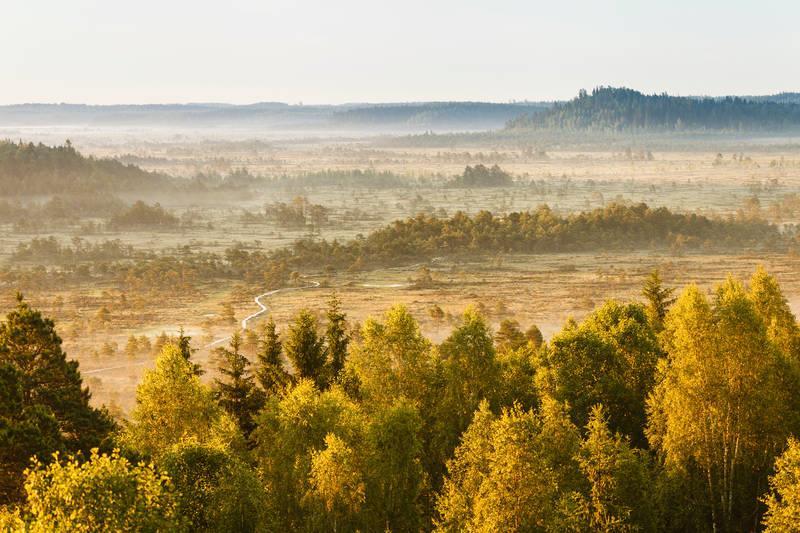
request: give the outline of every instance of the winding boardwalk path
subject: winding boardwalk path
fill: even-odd
[[[310,289],[319,287],[321,283],[314,281],[308,281],[306,285],[298,287],[290,287],[271,290],[257,296],[253,299],[259,310],[245,317],[241,322],[241,331],[247,330],[250,322],[259,317],[268,311],[268,306],[264,303],[263,299],[280,293]],[[142,366],[152,363],[152,359],[143,361],[82,371],[81,375],[92,375],[117,370]],[[404,288],[411,285],[407,283],[381,284],[364,284],[357,285],[366,288]],[[231,336],[227,336],[216,340],[202,347],[202,349],[211,349],[230,341]]]
[[[315,281],[308,281],[306,286],[298,287],[291,287],[271,290],[255,297],[254,302],[258,305],[260,309],[245,318],[241,322],[241,330],[243,331],[248,329],[248,323],[257,318],[268,311],[268,307],[261,301],[264,298],[269,297],[284,292],[301,290],[320,287],[320,283]],[[210,349],[231,340],[231,336],[229,336],[224,338],[218,339],[204,346],[203,349]]]
[[[320,287],[320,283],[315,281],[309,281],[306,285],[299,287],[289,287],[268,291],[255,297],[254,301],[260,309],[246,317],[241,322],[241,329],[244,330],[248,329],[249,322],[257,318],[268,311],[268,308],[262,299],[284,292],[295,291]],[[152,359],[143,361],[82,371],[81,375],[89,375],[98,374],[115,370],[144,366],[152,362]],[[231,335],[217,340],[216,340],[202,347],[204,349],[210,349],[230,341]]]

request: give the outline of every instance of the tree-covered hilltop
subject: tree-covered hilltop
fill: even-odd
[[[629,88],[598,87],[590,94],[582,90],[576,98],[565,103],[558,103],[548,110],[540,113],[524,115],[509,122],[506,129],[543,129],[593,131],[664,130],[668,131],[701,130],[748,131],[800,129],[800,104],[771,101],[756,101],[740,97],[710,98],[679,97],[662,94],[647,95]]]
[[[153,190],[170,182],[167,177],[146,171],[134,165],[126,165],[115,160],[87,157],[78,152],[68,140],[64,145],[51,147],[41,144],[5,141],[0,141],[0,196],[13,196],[50,194]]]
[[[550,104],[537,102],[501,103],[479,102],[432,102],[428,103],[401,103],[395,104],[361,105],[334,113],[331,118],[331,123],[337,126],[392,127],[403,129],[418,127],[459,130],[492,129],[522,113],[536,113],[548,108]]]

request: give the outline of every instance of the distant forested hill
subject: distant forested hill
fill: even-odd
[[[146,171],[134,165],[127,165],[111,159],[98,159],[81,155],[69,142],[62,146],[52,147],[40,144],[0,141],[0,195],[5,196],[98,192],[138,191],[155,189],[168,183],[170,178]]]
[[[663,130],[672,131],[695,130],[754,131],[800,129],[800,105],[796,103],[785,103],[781,100],[758,100],[736,97],[714,98],[676,97],[665,94],[649,95],[626,88],[599,87],[590,94],[582,90],[572,101],[555,105],[547,111],[522,116],[509,122],[508,129],[543,129],[609,131],[642,130]]]
[[[247,129],[265,129],[285,131],[416,131],[437,130],[460,131],[494,129],[502,128],[506,122],[523,114],[531,114],[550,107],[549,103],[432,102],[410,103],[319,105],[293,105],[282,103],[264,102],[247,105],[216,104],[112,105],[49,104],[25,104],[0,106],[0,124],[7,126],[76,126],[117,127],[126,126],[191,128],[225,127]]]
[[[540,103],[437,102],[423,103],[393,104],[361,106],[336,112],[332,117],[333,123],[339,125],[380,126],[392,126],[402,128],[422,127],[436,129],[489,129],[501,127],[504,123],[524,113],[531,114],[548,109],[552,104]]]
[[[750,96],[743,97],[744,99],[751,100],[755,102],[771,102],[789,104],[800,104],[800,93],[796,92],[784,92],[772,95]]]

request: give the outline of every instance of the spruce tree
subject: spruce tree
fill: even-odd
[[[223,379],[215,379],[215,396],[221,407],[227,411],[236,421],[243,434],[247,437],[255,427],[254,416],[263,405],[264,401],[263,394],[256,386],[254,377],[249,368],[250,362],[241,352],[241,338],[238,332],[232,337],[228,348],[222,347],[216,349],[217,355],[222,361],[218,369]]]
[[[257,354],[257,362],[256,377],[263,391],[269,396],[274,396],[284,389],[292,380],[292,376],[284,369],[282,358],[282,344],[276,329],[276,324],[271,316],[263,327]]]
[[[335,380],[344,367],[347,355],[347,351],[349,342],[349,337],[346,331],[346,316],[341,309],[341,302],[334,292],[329,301],[329,306],[327,312],[327,324],[325,336],[328,365],[331,381]]]
[[[647,299],[647,314],[651,325],[656,332],[663,330],[663,322],[669,308],[675,301],[673,295],[674,289],[664,287],[658,270],[653,270],[645,282],[642,291],[642,295]]]
[[[317,320],[306,308],[299,312],[289,330],[288,337],[284,346],[287,356],[293,365],[299,377],[312,379],[319,388],[325,388],[326,383],[325,374],[325,356],[323,342],[317,334]]]

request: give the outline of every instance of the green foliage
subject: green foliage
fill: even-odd
[[[423,467],[423,420],[413,403],[401,399],[373,413],[366,428],[364,442],[366,493],[364,512],[365,530],[418,531],[426,524],[424,499],[429,488],[426,474]]]
[[[660,332],[663,328],[663,322],[670,306],[675,302],[675,298],[673,297],[674,289],[663,287],[662,281],[658,270],[654,270],[648,277],[642,289],[642,294],[645,298],[647,302],[646,312],[651,325],[656,332]]]
[[[140,200],[135,202],[132,206],[111,217],[108,223],[110,228],[117,230],[128,230],[140,228],[173,228],[178,226],[179,222],[178,218],[166,211],[159,203],[155,203],[151,206]]]
[[[482,164],[478,164],[474,166],[466,166],[464,172],[449,183],[451,187],[467,188],[480,187],[507,187],[513,185],[513,177],[508,173],[502,170],[499,166],[495,165],[489,168]]]
[[[526,345],[527,341],[526,335],[522,331],[518,322],[512,319],[505,319],[500,322],[498,330],[495,334],[495,340],[496,346],[499,351],[516,350]]]
[[[122,442],[133,451],[156,459],[171,446],[188,439],[201,443],[215,444],[226,447],[237,446],[240,439],[235,423],[214,400],[212,390],[201,382],[190,362],[185,359],[178,348],[171,344],[166,344],[157,359],[155,369],[146,371],[137,389],[136,404],[121,437]]]
[[[330,378],[332,380],[336,379],[344,368],[347,356],[349,342],[350,340],[346,330],[346,316],[341,309],[341,302],[334,292],[330,298],[328,308],[326,315],[327,319],[327,324],[325,334],[325,341]]]
[[[292,377],[284,367],[282,352],[282,344],[276,330],[274,319],[270,316],[268,320],[264,325],[259,340],[258,349],[256,354],[257,360],[256,377],[261,388],[267,396],[274,396],[278,394],[292,383]]]
[[[196,350],[191,346],[191,337],[185,334],[183,327],[181,327],[177,338],[173,341],[175,345],[179,350],[184,358],[191,363],[192,367],[194,373],[199,376],[204,373],[200,365],[191,361],[193,355]]]
[[[590,486],[586,505],[587,529],[594,531],[657,531],[657,497],[647,455],[640,450],[632,449],[627,441],[618,434],[612,436],[602,406],[597,405],[592,410],[587,428],[587,435],[578,455],[578,463]]]
[[[193,531],[234,532],[252,532],[261,530],[264,522],[265,496],[262,486],[251,467],[225,448],[215,444],[201,444],[191,439],[176,444],[162,455],[159,465],[171,480],[177,495],[177,511]]]
[[[45,460],[54,451],[79,452],[104,444],[115,424],[105,410],[99,410],[89,406],[90,392],[83,385],[76,361],[68,360],[61,347],[61,340],[56,332],[54,323],[32,308],[18,295],[17,307],[6,315],[6,319],[0,325],[0,400],[0,472],[0,504],[19,498],[23,469],[33,455]]]
[[[383,323],[369,317],[362,326],[360,342],[353,347],[346,365],[356,377],[359,383],[361,393],[370,401],[387,402],[403,397],[408,399],[422,401],[427,395],[430,377],[434,375],[434,361],[432,355],[432,345],[420,332],[418,323],[404,306],[398,305],[393,307],[384,314]]]
[[[308,309],[303,309],[298,314],[290,326],[284,346],[285,353],[292,364],[299,378],[313,379],[318,387],[323,388],[327,385],[326,362],[323,339],[319,337],[317,331],[318,327],[316,319]]]
[[[354,450],[341,439],[333,434],[328,434],[325,438],[325,450],[312,452],[310,474],[309,478],[310,484],[309,496],[311,500],[316,500],[321,503],[327,513],[333,519],[332,528],[335,533],[340,527],[344,526],[346,530],[351,529],[365,500],[365,486],[358,458]]]
[[[25,406],[25,402],[21,374],[16,368],[8,364],[3,364],[0,368],[0,502],[6,503],[17,500],[21,495],[23,472],[27,466],[31,457],[46,458],[55,451],[63,451],[66,447],[59,429],[59,424],[52,411],[41,405]]]
[[[442,464],[449,458],[457,445],[461,434],[470,425],[474,413],[485,399],[495,404],[500,386],[499,380],[499,367],[496,359],[491,330],[476,308],[470,307],[463,313],[462,322],[440,346],[438,351],[441,359],[441,391],[438,395],[435,443],[434,449],[437,461]]]
[[[85,462],[72,457],[63,462],[56,456],[55,461],[47,467],[37,462],[27,476],[24,487],[27,495],[26,519],[31,532],[63,531],[85,532],[106,531],[130,531],[134,532],[181,531],[182,524],[177,512],[176,497],[169,478],[159,474],[152,465],[134,465],[116,452],[109,455],[92,450],[90,458]]]
[[[324,448],[326,439],[331,433],[351,447],[358,441],[363,430],[363,417],[360,407],[335,386],[321,393],[311,380],[303,379],[281,398],[270,397],[257,420],[258,426],[253,435],[256,445],[253,451],[267,494],[269,513],[273,521],[268,530],[295,530],[321,523],[319,513],[307,513],[308,508],[304,499],[311,489],[310,479],[313,453]]]
[[[437,531],[546,531],[562,520],[562,501],[570,496],[571,492],[580,488],[580,473],[573,458],[580,448],[579,433],[556,402],[546,402],[541,413],[524,412],[518,408],[507,409],[498,417],[490,412],[486,403],[481,405],[454,456],[448,463],[448,476],[437,504],[438,514]]]
[[[150,190],[169,183],[166,177],[144,171],[132,165],[126,165],[111,159],[96,159],[92,157],[85,157],[78,153],[68,141],[63,146],[51,147],[40,144],[0,141],[0,195],[5,196],[107,191],[137,191]]]
[[[538,350],[544,342],[544,338],[542,333],[538,326],[533,323],[525,332],[525,337],[528,342],[530,347],[534,350]]]
[[[257,388],[254,377],[249,368],[251,363],[241,352],[241,337],[237,331],[232,337],[228,348],[220,347],[215,350],[217,357],[222,360],[218,369],[222,379],[215,379],[215,388],[214,395],[219,404],[237,423],[239,428],[245,437],[248,437],[255,427],[254,417],[263,405],[264,401],[264,396],[261,390]]]
[[[569,324],[551,340],[550,345],[542,352],[537,379],[540,388],[555,399],[569,404],[571,415],[577,426],[586,427],[593,405],[602,404],[608,408],[612,430],[628,436],[638,445],[644,445],[644,429],[646,425],[646,400],[655,382],[654,375],[660,351],[655,335],[648,322],[643,306],[636,304],[625,304],[609,301],[595,311],[580,326]]]

